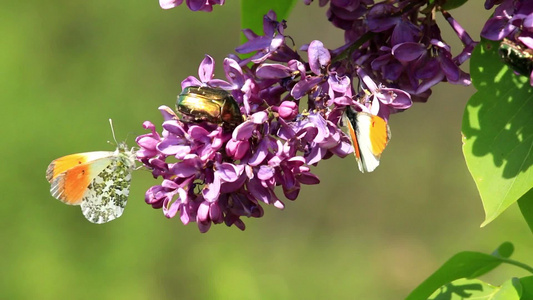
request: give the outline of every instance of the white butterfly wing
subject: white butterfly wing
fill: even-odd
[[[82,212],[86,219],[93,223],[100,224],[111,221],[121,216],[126,205],[131,181],[131,175],[134,166],[134,162],[131,152],[115,152],[114,156],[110,157],[109,161],[103,160],[99,160],[93,163],[96,169],[102,169],[91,182],[86,191],[80,204]]]

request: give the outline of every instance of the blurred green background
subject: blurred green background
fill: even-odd
[[[167,11],[160,10],[157,1],[12,1],[2,4],[0,62],[3,135],[6,139],[0,153],[4,159],[0,174],[2,189],[0,264],[0,299],[401,299],[454,253],[464,250],[490,252],[504,241],[512,241],[517,248],[513,257],[531,264],[533,245],[529,231],[515,206],[485,228],[478,228],[483,220],[482,204],[462,158],[460,127],[464,106],[474,88],[445,85],[435,88],[433,98],[391,118],[392,140],[383,156],[381,165],[373,174],[360,174],[353,158],[327,160],[312,170],[321,177],[321,185],[304,187],[297,201],[287,202],[284,212],[268,206],[262,219],[246,219],[246,232],[220,225],[212,227],[208,234],[200,234],[195,223],[183,227],[178,218],[170,220],[144,203],[144,190],[157,183],[146,170],[135,172],[127,210],[119,220],[103,225],[93,225],[84,219],[79,208],[64,205],[50,196],[44,171],[51,160],[70,153],[115,149],[105,141],[112,140],[107,118],[113,118],[118,139],[133,145],[135,136],[145,133],[141,125],[146,119],[160,125],[159,104],[173,106],[182,80],[189,75],[197,76],[197,68],[206,53],[212,55],[218,63],[218,78],[223,77],[221,62],[239,43],[239,1],[233,0],[209,13],[191,12],[184,6]],[[300,1],[288,20],[288,33],[300,45],[319,38],[331,49],[342,45],[342,33],[327,22],[324,10],[316,4],[305,6]],[[487,13],[483,11],[481,1],[470,1],[468,5],[452,13],[476,39]],[[525,275],[514,267],[502,267],[484,278],[498,285],[509,277]],[[460,46],[443,19],[439,18],[444,34],[454,47]]]

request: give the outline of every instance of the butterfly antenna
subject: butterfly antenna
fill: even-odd
[[[118,147],[119,144],[117,140],[115,135],[114,128],[113,124],[112,119],[109,119],[109,121],[112,133],[113,139],[115,143],[115,145],[117,145]]]

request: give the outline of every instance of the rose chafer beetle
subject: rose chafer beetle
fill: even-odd
[[[515,71],[520,74],[526,76],[530,76],[533,70],[533,51],[518,44],[508,39],[504,39],[501,43],[499,49],[498,49],[500,56],[505,63]]]
[[[224,125],[226,127],[233,128],[243,122],[243,118],[238,105],[230,93],[222,89],[203,86],[202,87],[194,86],[188,86],[178,96],[176,106],[177,112],[181,115],[181,119],[187,121],[198,122],[205,121],[211,123]]]

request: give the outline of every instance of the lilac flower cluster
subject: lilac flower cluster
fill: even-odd
[[[258,35],[249,30],[244,30],[249,41],[235,49],[240,53],[253,53],[245,60],[233,55],[225,59],[223,64],[226,80],[214,79],[214,60],[207,55],[199,66],[199,79],[191,76],[182,81],[182,88],[193,86],[206,86],[220,88],[230,92],[240,108],[244,121],[234,128],[206,122],[187,122],[167,106],[159,107],[164,119],[162,134],[158,133],[154,124],[148,121],[142,125],[151,132],[135,139],[140,148],[136,156],[155,176],[163,179],[161,185],[153,186],[147,191],[145,201],[155,208],[162,208],[164,215],[170,219],[179,213],[182,223],[196,222],[201,232],[206,232],[212,224],[224,223],[229,226],[234,225],[243,230],[245,226],[240,217],[261,217],[263,213],[260,203],[271,204],[281,209],[286,205],[276,195],[275,187],[280,186],[286,199],[296,200],[302,184],[318,184],[319,180],[310,170],[310,166],[333,156],[344,157],[354,151],[349,138],[340,128],[342,116],[347,106],[388,119],[390,114],[409,108],[412,103],[408,92],[375,83],[363,68],[353,68],[353,73],[346,72],[344,65],[333,61],[334,55],[319,41],[314,41],[305,47],[307,54],[306,60],[285,43],[289,38],[284,35],[285,22],[278,22],[275,13],[271,12],[264,17],[264,35]],[[359,78],[359,90],[354,90],[353,77]]]
[[[333,25],[345,31],[345,44],[332,52],[333,55],[350,55],[346,61],[349,65],[355,63],[358,67],[363,67],[378,82],[407,91],[414,101],[425,102],[431,94],[431,87],[441,82],[449,82],[454,84],[469,85],[471,82],[469,74],[459,68],[470,56],[476,44],[455,19],[440,7],[440,1],[419,0],[415,1],[392,0],[376,3],[372,0],[318,0],[320,6],[329,5],[327,16]],[[464,46],[461,52],[455,56],[452,55],[450,46],[442,39],[435,15],[437,11],[441,13],[456,33]],[[223,4],[223,0],[191,0],[186,2],[191,10],[211,10],[213,4]],[[171,8],[181,4],[182,0],[159,0],[162,8]],[[487,0],[486,6],[493,2],[502,2],[502,0]],[[312,4],[313,0],[303,0],[306,5]],[[346,73],[354,73],[354,70],[346,70]]]
[[[490,9],[495,5],[499,5],[495,10],[493,16],[487,21],[480,35],[490,40],[499,41],[508,40],[522,48],[526,51],[533,53],[533,1],[523,0],[486,0],[485,5],[485,9]],[[533,72],[530,73],[530,84],[533,85]]]
[[[457,22],[434,2],[422,1],[388,1],[375,4],[372,0],[320,0],[319,6],[329,5],[327,16],[332,23],[345,31],[345,45],[333,50],[328,49],[317,39],[299,49],[307,53],[304,58],[294,49],[293,40],[285,34],[286,22],[278,21],[274,11],[265,15],[263,21],[263,36],[247,29],[243,31],[248,41],[235,49],[238,54],[251,54],[244,60],[233,54],[224,59],[225,80],[213,78],[214,60],[207,55],[200,65],[199,78],[189,77],[182,81],[182,89],[193,86],[219,88],[230,92],[240,109],[244,121],[236,126],[209,123],[195,118],[183,119],[169,107],[160,106],[164,118],[162,134],[158,133],[151,122],[145,122],[143,126],[151,132],[138,137],[137,142],[141,149],[136,155],[156,178],[162,177],[162,184],[150,188],[146,194],[146,202],[156,208],[161,208],[169,219],[180,213],[182,223],[197,222],[201,232],[206,232],[212,224],[224,223],[229,226],[235,225],[243,231],[245,227],[241,217],[262,217],[261,202],[283,208],[284,204],[274,192],[279,185],[287,199],[296,200],[302,184],[318,184],[319,180],[310,170],[310,166],[333,156],[345,157],[354,150],[349,139],[341,129],[346,108],[379,116],[387,121],[391,114],[405,110],[412,105],[412,100],[425,102],[431,93],[431,87],[442,81],[465,85],[470,84],[470,77],[458,67],[468,59],[476,44]],[[435,11],[440,11],[463,43],[464,49],[454,57],[450,48],[443,40],[435,20]],[[210,11],[213,4],[224,4],[222,0],[191,0],[186,2],[190,9]],[[162,8],[171,8],[181,4],[182,0],[159,0]],[[307,5],[313,0],[304,0]]]
[[[318,5],[323,6],[329,4],[327,16],[331,23],[345,32],[345,44],[332,52],[344,51],[350,55],[350,60],[370,71],[372,78],[389,86],[397,87],[410,93],[414,101],[426,101],[431,93],[431,87],[440,82],[446,81],[455,84],[470,85],[470,75],[461,70],[459,66],[469,58],[476,44],[465,31],[448,12],[441,10],[437,1],[384,1],[376,4],[371,0],[321,0]],[[461,40],[464,46],[463,50],[455,57],[451,54],[451,48],[442,38],[435,17],[437,11],[441,12]],[[310,4],[313,0],[304,0],[305,4]]]

